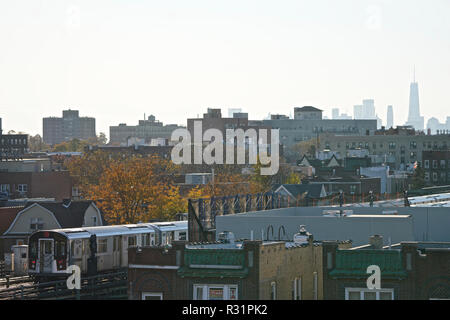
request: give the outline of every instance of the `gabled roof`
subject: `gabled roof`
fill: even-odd
[[[62,202],[37,202],[38,205],[44,208],[53,213],[58,222],[61,226],[61,228],[71,228],[80,227],[83,225],[84,217],[85,213],[88,208],[93,202],[91,201],[72,201],[68,203]],[[35,204],[36,203],[28,203],[25,208],[25,209]]]
[[[321,184],[284,184],[282,185],[276,185],[275,187],[275,191],[278,191],[281,187],[288,191],[292,196],[296,198],[300,196],[300,197],[304,195],[309,198],[320,198],[322,193],[323,185]]]
[[[19,212],[24,208],[22,207],[3,207],[1,208],[0,209],[0,237],[8,229],[14,220],[18,213]]]
[[[329,167],[341,167],[342,165],[342,160],[337,159],[337,157],[333,154],[331,158],[330,159],[326,161],[326,166]]]
[[[305,159],[309,165],[315,168],[319,168],[323,166],[323,162],[321,160],[317,159],[309,159],[305,154],[297,163],[297,165],[300,165]]]

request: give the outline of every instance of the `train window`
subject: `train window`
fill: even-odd
[[[186,232],[179,232],[179,240],[186,240]]]
[[[145,246],[149,246],[150,244],[150,234],[144,234],[143,237],[144,237],[143,239],[143,243]]]
[[[30,256],[34,257],[35,256],[37,255],[37,242],[32,242],[30,246]]]
[[[61,241],[57,241],[56,244],[56,255],[60,257],[64,257],[66,255],[66,251],[65,242]]]
[[[44,241],[44,253],[47,254],[51,254],[52,252],[52,242],[50,241]]]
[[[80,257],[81,255],[81,240],[73,240],[71,244],[71,248],[72,256],[75,257]]]
[[[97,250],[98,253],[106,253],[107,251],[107,239],[98,239]]]
[[[154,245],[155,243],[155,236],[156,235],[152,234],[151,235],[150,245]]]
[[[136,236],[129,236],[128,239],[128,247],[132,247],[136,246]]]

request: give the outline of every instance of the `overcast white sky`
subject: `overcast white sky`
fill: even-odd
[[[271,113],[290,114],[295,106],[313,105],[324,110],[326,116],[331,116],[331,108],[336,107],[352,115],[353,106],[366,98],[374,98],[378,115],[385,121],[387,105],[393,104],[395,124],[403,124],[407,119],[409,88],[415,64],[422,112],[426,121],[433,116],[443,122],[450,113],[450,0],[397,0],[393,1],[339,0],[283,0],[279,1],[249,0],[74,0],[5,0],[0,2],[0,116],[3,120],[3,129],[42,134],[42,116],[61,116],[63,108],[79,109],[82,116],[96,117],[97,133],[104,132],[109,136],[109,126],[121,123],[135,124],[146,115],[152,114],[165,123],[186,124],[186,118],[200,115],[209,107],[220,107],[226,115],[228,108],[242,108],[253,119],[261,119]]]

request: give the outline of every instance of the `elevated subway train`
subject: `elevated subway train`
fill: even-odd
[[[67,267],[71,265],[78,265],[83,275],[87,273],[90,267],[92,271],[91,248],[94,248],[96,260],[94,264],[95,272],[105,272],[128,267],[128,248],[140,246],[164,246],[170,244],[174,240],[188,240],[188,228],[187,221],[177,221],[173,222],[145,223],[136,224],[90,227],[36,231],[29,238],[29,254],[28,273],[38,278],[47,277],[67,276]]]

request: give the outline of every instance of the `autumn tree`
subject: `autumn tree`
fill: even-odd
[[[81,195],[86,196],[90,187],[93,185],[98,185],[101,177],[105,171],[109,166],[111,161],[120,159],[120,155],[111,154],[100,150],[90,152],[86,152],[81,156],[71,157],[66,160],[64,165],[69,171],[71,176],[74,181],[74,185],[78,187]]]
[[[32,136],[30,135],[28,139],[28,146],[31,152],[36,152],[49,150],[51,149],[49,145],[45,144],[42,137],[38,134],[34,135],[36,136]]]
[[[185,200],[180,197],[178,187],[171,183],[172,167],[168,160],[164,160],[156,156],[141,158],[135,157],[123,161],[115,160],[111,160],[100,177],[98,183],[89,187],[87,191],[89,198],[96,201],[103,212],[107,221],[117,224],[134,223],[148,221],[153,219],[168,220],[173,220],[176,214],[182,212],[186,212],[187,205]],[[165,168],[163,171],[161,167]]]
[[[316,157],[317,146],[321,144],[319,138],[314,138],[316,139],[313,139],[302,141],[296,144],[290,148],[291,154],[292,152],[295,156],[297,160],[298,160],[304,156],[312,157]]]

